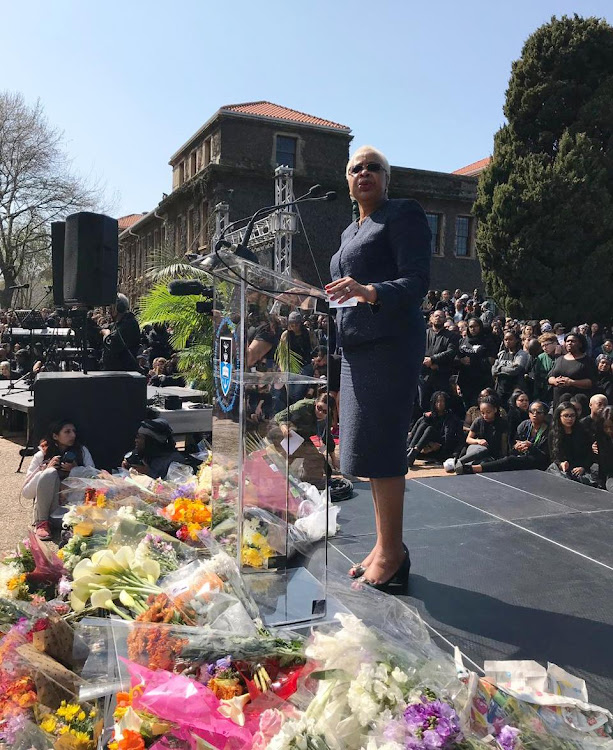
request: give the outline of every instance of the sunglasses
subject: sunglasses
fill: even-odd
[[[544,415],[546,412],[542,410],[534,409],[530,409],[529,413],[533,415]]]
[[[376,162],[369,162],[365,164],[359,163],[355,164],[349,169],[349,173],[355,175],[360,174],[365,168],[367,172],[377,173],[383,170],[383,164]]]

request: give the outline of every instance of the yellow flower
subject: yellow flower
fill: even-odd
[[[69,729],[70,728],[66,725],[63,725],[59,730],[59,735],[64,735],[68,733]]]
[[[115,720],[119,721],[124,715],[126,712],[128,708],[128,706],[123,706],[121,707],[117,707],[114,712],[113,716],[114,716]]]
[[[77,715],[81,711],[81,707],[77,704],[67,704],[60,707],[56,712],[57,715],[65,719],[69,722],[73,721]]]
[[[263,566],[264,560],[258,549],[248,547],[242,549],[242,564],[257,568]]]
[[[41,729],[45,732],[52,734],[55,730],[57,726],[57,720],[51,715],[46,715],[42,721],[40,725]]]
[[[18,588],[25,583],[26,578],[25,574],[21,574],[12,578],[7,582],[7,586],[9,590],[14,590]]]
[[[83,742],[87,742],[91,739],[88,733],[76,730],[71,729],[70,732],[77,740]]]
[[[61,549],[56,552],[57,557],[59,557],[59,559],[64,560],[65,555],[63,549]]]
[[[93,708],[89,713],[89,718],[94,718],[97,716],[97,712],[98,713],[96,708]]]
[[[82,721],[83,721],[86,719],[86,715],[84,711],[80,711],[78,715],[77,716],[77,720]]]
[[[100,492],[101,493],[97,493],[96,498],[96,503],[97,507],[102,508],[106,506],[106,498],[104,494]]]

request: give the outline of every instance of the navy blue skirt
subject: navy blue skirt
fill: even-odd
[[[419,335],[412,336],[410,341],[398,338],[380,340],[344,349],[341,366],[340,409],[340,460],[342,472],[368,478],[383,478],[404,476],[408,470],[406,450],[407,439],[424,352],[423,328]]]

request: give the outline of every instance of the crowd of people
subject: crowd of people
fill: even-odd
[[[88,370],[131,371],[143,373],[151,384],[160,387],[173,385],[184,386],[186,381],[178,371],[178,353],[174,351],[170,343],[170,332],[168,326],[161,323],[140,327],[127,298],[119,293],[116,303],[108,308],[95,308],[84,313],[66,311],[62,314],[47,307],[40,310],[46,336],[22,334],[16,336],[15,329],[20,329],[20,322],[14,310],[0,311],[0,332],[2,339],[0,346],[0,380],[32,379],[39,372],[73,369],[82,367],[77,346],[82,328],[86,344],[86,364]]]
[[[613,331],[597,322],[579,324],[568,330],[560,323],[548,319],[519,321],[496,313],[494,303],[482,299],[476,289],[470,296],[457,289],[452,296],[450,290],[428,292],[422,308],[428,323],[426,346],[412,426],[407,446],[409,466],[419,458],[441,462],[447,470],[462,474],[538,468],[568,479],[613,490],[613,373]]]

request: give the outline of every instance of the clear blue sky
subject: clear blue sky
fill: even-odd
[[[512,61],[518,58],[527,35],[552,16],[576,13],[613,19],[612,0],[516,0],[507,3],[494,0],[429,0],[381,0],[374,2],[335,0],[272,1],[146,0],[23,0],[2,2],[2,67],[0,89],[21,91],[30,102],[40,97],[50,122],[65,131],[67,148],[78,171],[102,177],[110,194],[117,193],[116,215],[150,210],[172,186],[168,157],[222,105],[257,100],[267,100],[348,125],[354,133],[354,147],[367,141],[382,149],[393,164],[449,172],[491,153],[493,135],[503,121],[502,106]]]

